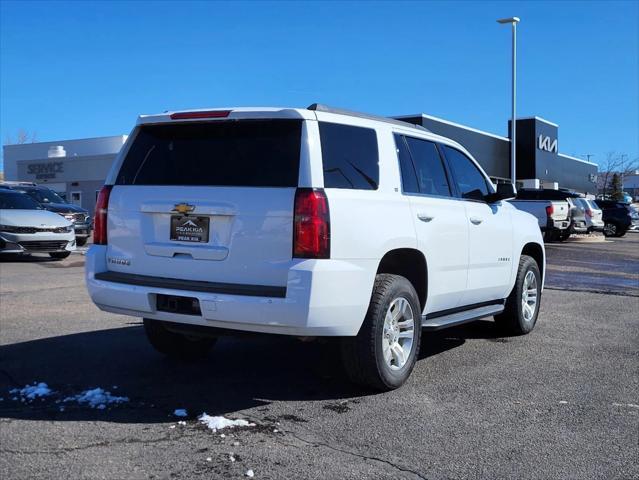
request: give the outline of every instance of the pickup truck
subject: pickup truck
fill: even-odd
[[[572,205],[568,199],[551,200],[543,198],[545,190],[536,190],[520,189],[517,193],[517,197],[509,202],[518,209],[531,214],[537,219],[540,229],[543,232],[545,241],[558,240],[563,241],[567,239],[571,233],[570,229],[571,221],[570,213],[572,209]]]

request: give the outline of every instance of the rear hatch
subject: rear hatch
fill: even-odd
[[[292,231],[293,207],[299,172],[302,120],[282,119],[226,120],[149,124],[138,126],[115,180],[108,206],[108,269],[118,272],[188,280],[259,285],[285,286],[292,258]]]

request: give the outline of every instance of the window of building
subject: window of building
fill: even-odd
[[[444,145],[443,147],[445,154],[453,173],[457,187],[462,198],[476,200],[484,200],[485,196],[490,192],[488,185],[487,180],[471,159],[461,152],[448,146]]]
[[[335,188],[373,190],[378,189],[379,175],[379,159],[376,133],[374,129],[363,128],[346,125],[320,122],[319,127],[323,162],[324,184],[325,188]]]

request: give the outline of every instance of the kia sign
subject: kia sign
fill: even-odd
[[[553,153],[558,153],[557,139],[551,140],[550,136],[545,136],[540,134],[538,137],[537,147],[538,149]]]
[[[27,174],[34,175],[37,180],[52,179],[56,178],[56,175],[60,173],[64,173],[64,166],[63,162],[50,162],[46,163],[29,164],[27,167]]]

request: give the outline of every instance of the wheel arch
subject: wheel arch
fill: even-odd
[[[545,277],[545,257],[544,248],[538,243],[533,242],[529,242],[524,245],[521,252],[520,256],[525,255],[532,257],[536,262],[539,268],[542,279],[542,284]]]
[[[428,279],[428,271],[426,258],[422,252],[414,248],[397,248],[387,252],[381,259],[377,269],[377,274],[384,273],[400,275],[406,278],[413,286],[419,298],[421,310],[424,311],[427,297]]]

